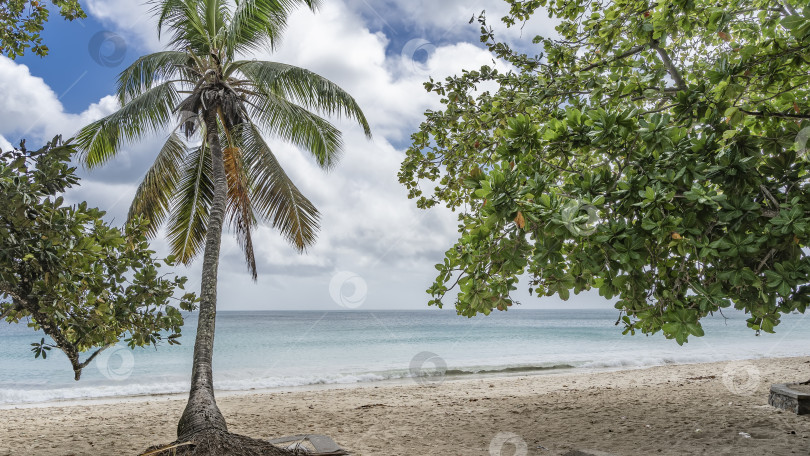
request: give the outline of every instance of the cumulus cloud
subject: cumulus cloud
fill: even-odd
[[[3,129],[3,134],[7,136],[13,141],[29,134],[43,136],[52,132],[59,128],[69,116],[65,114],[57,96],[41,77],[32,76],[27,66],[16,64],[8,58],[0,56],[0,98],[4,100],[3,108],[0,112],[0,123]]]
[[[143,1],[121,0],[87,0],[86,5],[87,12],[97,19],[114,29],[116,33],[122,34],[133,41],[133,44],[138,44],[143,49],[154,51],[161,49],[161,44],[158,38],[156,21],[154,20],[151,8],[147,2]]]
[[[51,138],[57,134],[71,135],[83,125],[90,121],[112,112],[118,107],[114,97],[109,96],[89,106],[84,112],[78,114],[66,113],[58,96],[42,78],[31,74],[28,67],[0,55],[0,97],[3,101],[3,108],[0,112],[0,131],[10,142],[15,142],[19,139],[26,138],[36,141],[43,141]]]
[[[288,174],[321,211],[322,230],[317,244],[305,255],[299,255],[269,226],[260,226],[253,235],[260,275],[258,283],[252,285],[234,237],[224,236],[220,269],[222,309],[301,308],[338,308],[329,289],[339,271],[349,271],[362,278],[367,290],[366,308],[422,308],[427,299],[424,291],[433,279],[435,265],[456,239],[456,216],[446,210],[419,211],[396,179],[410,133],[416,130],[426,110],[440,107],[438,98],[424,91],[423,84],[429,77],[438,79],[492,62],[492,57],[479,44],[451,39],[454,33],[447,33],[448,40],[433,39],[420,55],[390,49],[423,33],[434,36],[436,30],[474,27],[466,24],[471,11],[483,9],[457,0],[445,2],[384,2],[373,12],[364,0],[328,1],[317,14],[302,9],[291,16],[285,40],[276,50],[245,57],[279,61],[308,68],[338,83],[358,100],[370,122],[375,139],[368,141],[358,126],[336,118],[337,125],[344,131],[345,157],[332,173],[321,172],[312,158],[288,144],[267,138]],[[80,114],[66,113],[54,92],[24,66],[0,58],[0,96],[9,99],[10,110],[0,113],[0,133],[12,140],[26,130],[42,136],[59,132],[72,132],[88,122],[113,112],[118,104],[112,95],[96,101]],[[68,195],[71,201],[86,200],[109,211],[108,217],[122,223],[136,187],[166,136],[159,135],[128,146],[112,161],[98,170],[82,171],[83,184]],[[116,31],[138,38],[143,53],[159,50],[154,24],[133,12],[134,4],[128,0],[88,0],[88,11]],[[398,13],[410,25],[392,32],[373,24]],[[199,287],[200,260],[189,269],[177,268],[190,277],[189,288]],[[167,253],[167,243],[161,235],[152,244],[162,254]],[[502,0],[487,0],[482,7],[501,6]]]
[[[470,25],[470,20],[485,12],[489,26],[493,27],[499,40],[503,40],[518,48],[526,48],[535,35],[553,36],[556,22],[549,19],[541,13],[517,27],[508,28],[499,20],[509,13],[509,4],[503,0],[445,0],[441,1],[425,0],[387,0],[371,2],[367,0],[346,0],[348,6],[363,16],[367,22],[388,35],[398,48],[389,50],[395,53],[404,48],[411,39],[425,39],[437,46],[460,41],[478,42],[480,27],[475,19]]]

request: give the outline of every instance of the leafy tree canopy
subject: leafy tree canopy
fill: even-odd
[[[155,260],[144,235],[148,224],[141,220],[131,221],[122,231],[102,222],[104,212],[81,203],[77,206],[66,206],[58,194],[79,182],[68,162],[74,150],[69,142],[62,144],[59,137],[37,152],[26,151],[24,141],[18,150],[0,152],[0,252],[0,318],[14,324],[27,318],[29,327],[42,331],[52,339],[52,343],[45,340],[32,345],[36,356],[45,358],[52,347],[62,350],[71,362],[77,381],[82,371],[100,351],[124,338],[130,347],[156,345],[165,338],[169,344],[177,344],[183,322],[180,311],[169,303],[177,289],[183,289],[186,277],[167,278],[159,272],[162,265],[171,266],[174,259]],[[196,297],[189,292],[177,301],[180,309],[193,310]],[[88,351],[93,352],[82,361],[79,354]]]
[[[425,87],[443,97],[443,110],[428,112],[401,167],[400,179],[423,209],[440,203],[460,212],[460,239],[447,253],[430,290],[433,305],[442,306],[447,292],[457,286],[456,310],[466,317],[508,308],[520,275],[529,277],[529,292],[568,299],[570,294],[595,289],[621,311],[626,333],[659,333],[680,343],[704,334],[699,319],[731,306],[749,313],[748,327],[772,333],[782,313],[805,310],[810,300],[810,262],[805,249],[810,239],[810,196],[808,190],[810,119],[810,8],[801,9],[795,0],[677,0],[657,3],[639,0],[591,1],[508,0],[512,7],[506,25],[518,25],[543,9],[558,22],[557,36],[534,38],[540,56],[522,54],[497,41],[481,15],[482,41],[513,69],[505,73],[486,66],[440,82],[431,80]],[[498,85],[494,91],[482,91],[483,83]],[[420,184],[436,187],[425,193]]]
[[[5,0],[0,3],[0,54],[5,55],[12,59],[23,55],[29,47],[33,53],[41,57],[47,55],[49,49],[43,42],[40,34],[49,18],[50,11],[45,4],[46,0]],[[77,0],[52,0],[53,5],[58,8],[61,16],[70,21],[80,18],[87,18],[85,13]]]

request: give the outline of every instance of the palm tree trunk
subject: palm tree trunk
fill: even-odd
[[[178,440],[185,440],[201,431],[210,430],[227,431],[226,421],[215,403],[212,372],[212,360],[214,341],[217,294],[217,275],[224,216],[226,204],[227,185],[222,151],[218,133],[217,116],[216,111],[209,109],[205,116],[207,139],[211,155],[214,184],[214,195],[210,212],[203,262],[198,327],[195,342],[191,386],[188,402],[178,425]]]

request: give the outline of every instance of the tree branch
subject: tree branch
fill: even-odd
[[[79,351],[76,345],[69,342],[66,336],[62,333],[58,327],[53,325],[51,320],[43,313],[35,309],[29,309],[33,318],[43,331],[56,342],[56,347],[60,349],[68,358],[74,371],[74,377],[76,381],[80,380],[82,370],[84,366],[79,360]],[[97,353],[92,356],[97,355]]]
[[[20,310],[18,309],[20,308],[13,306],[12,306],[8,308],[0,314],[0,321],[5,319],[8,315],[14,311]]]
[[[779,2],[784,10],[790,15],[797,15],[797,13],[788,0],[781,0],[783,1]]]
[[[805,119],[810,119],[810,114],[801,114],[781,113],[777,113],[757,111],[749,111],[742,109],[738,109],[742,112],[749,115],[760,117],[775,117],[782,118]]]
[[[780,206],[780,204],[771,193],[764,185],[760,185],[760,188],[766,197],[776,206],[777,210]]]
[[[78,371],[77,375],[80,375],[80,371],[92,362],[94,358],[98,356],[101,352],[112,346],[113,346],[113,344],[109,344],[102,347],[97,350],[92,354],[83,362],[78,365]]]
[[[18,305],[15,307],[20,308],[27,305],[27,300],[23,299],[19,294],[14,291],[12,291],[12,287],[8,284],[4,282],[0,282],[0,293],[3,293],[9,296],[14,300],[18,301]]]
[[[774,248],[772,248],[759,264],[757,269],[755,273],[759,274],[763,268],[770,259],[776,252],[777,250]]]
[[[644,50],[648,46],[646,45],[642,45],[636,46],[625,52],[621,54],[610,59],[608,59],[595,63],[583,68],[578,72],[584,72],[625,58],[638,53]]]
[[[663,62],[668,72],[675,82],[675,83],[679,90],[686,90],[687,87],[682,77],[680,72],[674,64],[670,58],[668,53],[664,49],[660,47],[657,41],[653,41],[649,46],[656,51],[659,55]]]

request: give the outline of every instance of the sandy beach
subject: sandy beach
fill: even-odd
[[[770,384],[810,379],[810,358],[788,358],[687,365],[671,365],[637,370],[452,380],[394,385],[368,385],[352,388],[221,396],[218,401],[232,432],[267,438],[304,433],[331,435],[339,444],[358,455],[513,455],[515,447],[498,442],[524,442],[529,455],[562,455],[574,450],[595,450],[617,455],[671,455],[810,454],[810,416],[796,416],[773,409],[766,403]],[[149,397],[103,404],[15,408],[0,411],[0,455],[136,455],[152,444],[171,442],[185,401],[178,397]]]

